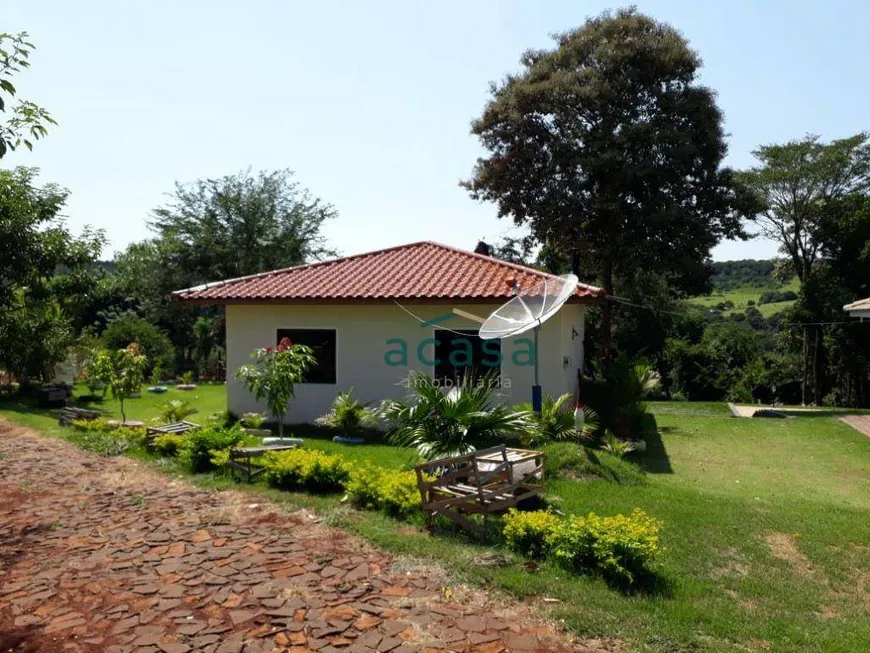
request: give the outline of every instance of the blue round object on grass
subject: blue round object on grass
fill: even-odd
[[[151,393],[164,393],[168,391],[168,388],[165,386],[152,386],[148,388],[147,387],[147,391]]]
[[[357,445],[364,444],[364,439],[359,437],[355,437],[339,435],[333,437],[332,441],[338,443],[353,445]]]

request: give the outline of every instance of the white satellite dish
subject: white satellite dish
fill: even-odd
[[[538,377],[538,334],[540,326],[559,311],[562,306],[576,291],[579,281],[578,277],[572,274],[544,279],[527,290],[521,291],[512,299],[493,312],[480,328],[478,334],[480,338],[486,340],[507,338],[534,329],[535,343],[534,370],[534,383],[531,401],[536,412],[541,412],[541,390]]]
[[[479,329],[479,337],[485,340],[510,337],[538,327],[555,314],[576,290],[579,280],[574,274],[543,280],[519,294],[491,314]]]

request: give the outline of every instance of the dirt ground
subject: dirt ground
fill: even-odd
[[[289,512],[235,492],[206,492],[129,459],[105,459],[0,420],[0,651],[124,651],[182,653],[186,651],[328,653],[407,653],[541,651],[618,651],[617,642],[573,642],[537,619],[526,605],[494,600],[484,592],[454,588],[448,600],[443,574],[397,560],[336,529],[326,527],[309,511]]]

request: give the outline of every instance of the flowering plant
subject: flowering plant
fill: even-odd
[[[235,374],[255,396],[257,400],[265,400],[270,414],[278,420],[279,428],[279,435],[283,437],[283,425],[289,402],[295,395],[295,384],[302,382],[305,374],[316,362],[312,349],[304,345],[292,343],[289,338],[283,338],[277,347],[266,347],[252,351],[251,358],[256,362],[241,366]]]

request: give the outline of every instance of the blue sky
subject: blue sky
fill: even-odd
[[[468,128],[487,100],[488,83],[517,68],[522,50],[550,46],[550,34],[580,25],[586,17],[616,5],[599,2],[516,1],[310,2],[195,0],[137,3],[79,0],[3,0],[2,31],[28,30],[37,47],[30,68],[15,81],[22,96],[48,107],[60,124],[33,150],[4,157],[3,164],[40,166],[43,180],[61,183],[73,192],[66,211],[71,227],[91,224],[106,229],[113,251],[149,235],[145,221],[176,181],[223,175],[244,169],[292,168],[302,184],[337,208],[340,217],[326,227],[326,236],[344,255],[428,238],[471,249],[478,239],[518,232],[509,221],[497,219],[494,205],[473,202],[456,183],[468,176],[481,150]],[[754,2],[640,1],[639,9],[680,29],[705,61],[701,79],[717,91],[730,139],[729,165],[748,166],[754,146],[815,133],[831,139],[866,129],[868,88],[870,3],[770,1]],[[720,244],[713,254],[717,260],[768,257],[776,251],[770,242]]]

